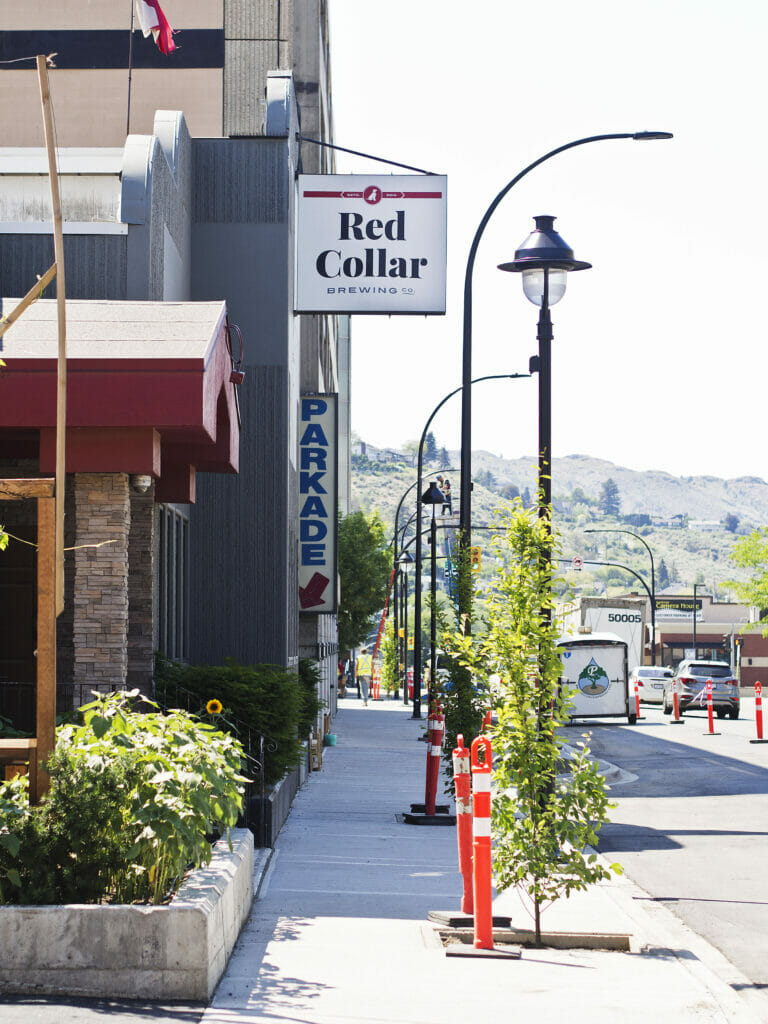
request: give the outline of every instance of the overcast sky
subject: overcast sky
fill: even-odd
[[[436,0],[330,0],[334,124],[336,143],[448,175],[448,312],[436,317],[354,317],[352,321],[353,429],[372,444],[397,445],[418,437],[434,405],[461,383],[461,300],[467,252],[483,213],[501,188],[526,165],[557,146],[588,135],[649,129],[672,131],[676,139],[664,142],[608,141],[577,148],[536,169],[502,201],[481,241],[474,278],[473,376],[525,371],[536,347],[536,308],[524,298],[518,276],[497,271],[531,230],[535,214],[553,214],[562,237],[593,269],[570,277],[567,294],[553,310],[553,455],[588,454],[636,469],[663,469],[679,475],[768,476],[765,298],[768,249],[765,100],[768,5],[762,0],[646,0],[642,5],[605,0],[552,0],[538,4],[507,0],[454,4]],[[537,427],[536,380],[476,384],[473,399],[473,447],[509,457],[535,456]],[[459,395],[440,413],[433,426],[439,445],[459,447]],[[339,153],[336,170],[345,173],[390,173],[387,167]]]

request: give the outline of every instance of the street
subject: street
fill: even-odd
[[[715,720],[716,735],[709,736],[706,710],[686,713],[681,726],[672,726],[659,707],[642,705],[642,718],[635,727],[602,721],[576,724],[592,732],[592,752],[638,778],[612,785],[612,797],[618,804],[601,834],[600,851],[623,865],[627,875],[649,893],[649,899],[663,904],[714,945],[752,981],[755,990],[768,989],[768,901],[765,888],[768,806],[768,745],[750,744],[756,736],[753,699],[743,700],[740,720]]]

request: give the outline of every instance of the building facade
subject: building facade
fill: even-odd
[[[297,579],[298,525],[297,448],[299,394],[340,391],[340,431],[348,431],[349,325],[345,318],[293,314],[294,194],[298,170],[331,171],[331,149],[299,141],[299,131],[328,143],[332,133],[326,4],[317,0],[246,2],[242,0],[166,0],[163,7],[177,34],[178,50],[166,57],[134,32],[131,77],[130,133],[126,137],[130,3],[84,16],[82,4],[58,0],[13,9],[3,1],[0,58],[57,50],[56,69],[50,72],[59,147],[68,299],[156,302],[227,302],[229,354],[244,377],[236,390],[240,442],[239,475],[213,475],[201,464],[169,502],[155,492],[157,588],[176,583],[172,613],[154,616],[153,645],[172,657],[212,664],[230,656],[244,663],[268,662],[296,669],[299,656],[316,657],[322,664],[322,699],[333,710],[337,645],[335,616],[299,615]],[[0,150],[0,296],[21,295],[53,260],[36,73],[16,67],[0,71],[0,120],[4,149]],[[348,504],[348,437],[341,440],[340,505]]]

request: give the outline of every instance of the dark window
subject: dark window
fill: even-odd
[[[188,591],[189,557],[189,520],[187,515],[173,506],[163,505],[160,509],[159,602],[159,649],[164,655],[175,660],[187,661],[189,650],[188,615],[189,608]]]

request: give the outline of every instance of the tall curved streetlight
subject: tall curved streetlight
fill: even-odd
[[[656,666],[656,637],[655,633],[656,623],[656,603],[655,580],[655,570],[653,554],[650,547],[642,536],[631,531],[620,528],[613,529],[609,528],[588,528],[584,530],[584,533],[621,533],[629,535],[638,540],[643,544],[647,551],[649,556],[651,569],[651,584],[650,599],[652,634],[651,652],[652,660],[652,665]]]
[[[421,718],[421,672],[422,662],[420,645],[421,615],[421,575],[422,553],[421,508],[423,461],[423,452],[427,434],[435,416],[447,401],[459,392],[467,389],[462,385],[445,396],[433,410],[426,422],[419,443],[417,461],[417,481],[416,536],[415,562],[416,566],[415,588],[414,655],[414,677],[413,718]],[[470,386],[485,380],[506,379],[514,379],[531,376],[529,374],[497,374],[483,376],[469,381]]]
[[[460,494],[460,543],[467,549],[471,544],[471,402],[472,358],[472,279],[478,246],[489,220],[502,200],[514,186],[532,170],[557,155],[570,149],[595,142],[626,139],[641,141],[672,139],[672,133],[651,131],[628,133],[613,133],[590,136],[569,142],[550,151],[531,163],[516,175],[496,196],[486,211],[477,229],[469,251],[465,272],[463,318],[462,373],[461,459]],[[461,612],[468,614],[469,608],[462,608]]]

